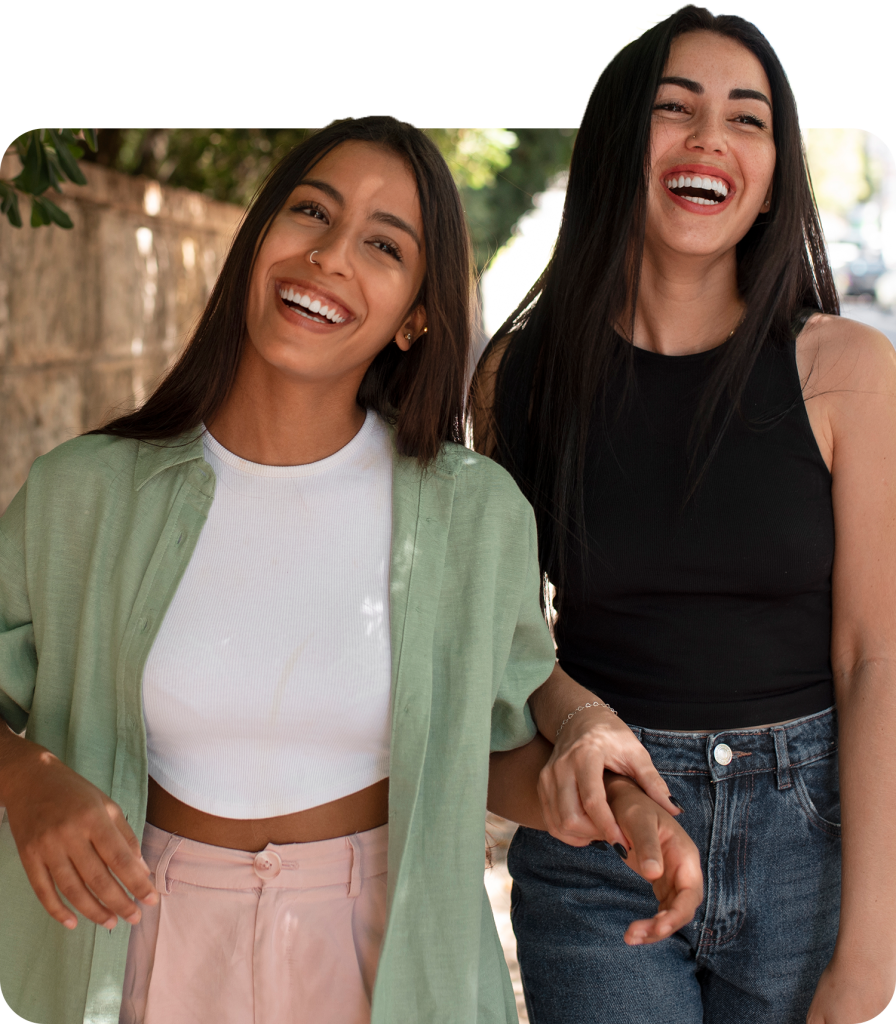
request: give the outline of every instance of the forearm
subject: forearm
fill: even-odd
[[[557,663],[545,683],[530,695],[528,703],[535,722],[541,734],[552,743],[555,741],[558,729],[570,713],[587,703],[601,702],[601,698],[574,681]],[[599,708],[589,708],[577,714],[590,716],[596,714],[607,715],[613,712]]]
[[[547,828],[543,815],[537,789],[539,773],[551,755],[552,745],[539,733],[528,745],[512,750],[491,754],[487,804],[488,809],[494,813],[530,828],[543,830]]]
[[[877,964],[891,984],[896,977],[896,935],[892,926],[896,916],[896,877],[892,869],[896,837],[896,791],[892,781],[896,773],[896,664],[880,661],[863,664],[847,678],[837,680],[837,693],[842,829],[842,894],[840,924],[835,959]]]

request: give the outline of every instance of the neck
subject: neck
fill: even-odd
[[[226,448],[241,458],[265,465],[300,465],[312,463],[328,457],[348,444],[362,427],[367,413],[357,404],[356,397],[365,366],[359,373],[333,381],[305,381],[291,378],[250,357],[242,361],[230,394],[224,404],[206,424],[213,437]]]
[[[699,257],[670,254],[659,258],[645,247],[636,306],[633,337],[628,329],[622,331],[637,347],[667,355],[683,355],[708,350],[723,343],[741,320],[744,306],[736,285],[736,257],[733,249],[720,256]]]

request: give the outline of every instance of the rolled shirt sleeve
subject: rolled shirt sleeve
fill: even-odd
[[[528,506],[528,544],[515,546],[527,558],[519,573],[522,583],[519,596],[519,610],[508,657],[493,705],[491,727],[491,751],[508,750],[524,745],[533,739],[537,730],[527,703],[528,698],[550,675],[556,659],[554,645],[540,603],[541,575],[538,562],[535,517]]]

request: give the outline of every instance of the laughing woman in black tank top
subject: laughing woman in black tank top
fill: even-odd
[[[541,776],[542,790],[566,790],[568,813],[546,833],[520,828],[510,851],[515,928],[531,1024],[738,1024],[858,1024],[883,1011],[896,978],[896,882],[892,870],[896,820],[896,359],[891,346],[877,331],[841,318],[802,152],[794,98],[778,59],[755,26],[688,6],[622,50],[600,77],[577,138],[560,236],[545,273],[492,343],[477,374],[474,409],[476,445],[507,465],[537,510],[542,568],[553,586],[559,665],[628,723],[685,811],[681,821],[701,851],[706,897],[693,921],[659,944],[639,945],[624,924],[650,912],[650,888],[610,851],[582,842],[593,828],[570,765],[576,747],[600,748],[617,721],[606,706],[579,707]]]

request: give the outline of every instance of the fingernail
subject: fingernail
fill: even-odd
[[[63,921],[64,926],[72,931],[76,927],[77,923],[76,919],[70,918]]]
[[[146,905],[154,906],[158,901],[159,897],[157,892],[152,892],[139,900]]]
[[[129,924],[134,925],[138,924],[141,918],[142,917],[138,909],[131,915],[125,919]]]
[[[622,859],[627,860],[627,851],[625,847],[620,843],[614,843],[613,848]]]
[[[670,795],[669,798],[670,803],[674,806],[679,810],[683,812],[684,808],[678,800],[674,797]]]
[[[592,840],[590,845],[597,848],[598,850],[605,851],[609,849],[609,845],[606,841],[600,840]]]
[[[110,931],[114,929],[117,923],[117,917],[111,917],[104,923],[103,927]]]

